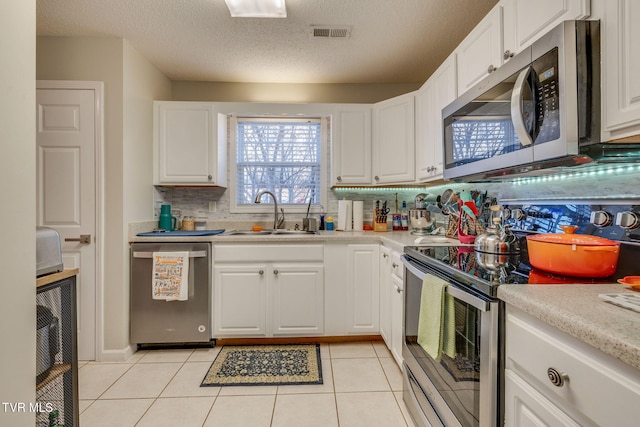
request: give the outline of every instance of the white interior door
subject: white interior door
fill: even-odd
[[[78,357],[81,360],[95,360],[96,341],[96,176],[95,169],[96,144],[95,91],[86,89],[37,89],[37,225],[53,228],[59,232],[62,241],[63,263],[65,268],[80,268],[77,280]],[[79,241],[81,237],[88,236],[89,242]]]

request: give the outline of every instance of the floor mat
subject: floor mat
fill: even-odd
[[[323,384],[321,367],[320,348],[319,344],[302,344],[300,345],[260,345],[238,346],[223,346],[202,382],[201,386],[232,386],[267,385]]]

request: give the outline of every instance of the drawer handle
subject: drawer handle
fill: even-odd
[[[554,368],[548,368],[547,373],[548,377],[552,384],[558,387],[563,387],[564,385],[569,379],[568,375],[565,373],[560,372]]]

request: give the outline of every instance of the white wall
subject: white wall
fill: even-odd
[[[137,51],[125,40],[123,46],[123,203],[123,226],[120,232],[122,247],[122,269],[118,292],[126,299],[122,305],[109,307],[109,316],[121,319],[119,334],[124,345],[128,344],[129,334],[129,261],[128,224],[133,222],[146,221],[153,217],[153,166],[151,161],[153,146],[153,100],[171,100],[171,81]],[[105,329],[110,326],[105,324]],[[116,330],[109,333],[115,334]]]
[[[129,349],[129,306],[127,226],[129,222],[152,216],[153,196],[151,161],[153,99],[170,99],[171,82],[131,47],[127,41],[119,38],[85,37],[37,37],[37,80],[82,80],[103,81],[105,87],[104,193],[104,268],[103,314],[104,336],[98,357],[105,356],[116,359]]]
[[[0,402],[28,404],[35,401],[35,339],[36,317],[35,290],[35,133],[35,21],[36,8],[34,0],[3,0],[0,4],[0,100],[0,120],[2,157],[0,155],[0,193],[5,201],[0,212],[0,219],[4,225],[0,234],[0,265],[2,269],[2,277],[0,281],[0,336],[2,340],[2,349],[0,353]],[[35,414],[28,412],[13,412],[2,405],[0,409],[0,425],[12,426],[35,425]]]

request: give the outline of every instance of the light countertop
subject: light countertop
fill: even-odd
[[[498,290],[498,297],[502,300],[594,347],[640,370],[640,313],[608,303],[598,297],[598,294],[636,292],[616,283],[615,284],[557,285],[501,285]]]
[[[417,238],[422,237],[412,234],[408,231],[389,231],[385,232],[365,231],[329,231],[323,230],[313,234],[281,234],[263,235],[259,234],[253,235],[230,235],[225,233],[211,236],[189,236],[185,237],[173,236],[163,236],[161,232],[157,236],[149,237],[142,237],[134,235],[129,236],[130,242],[198,242],[227,243],[269,243],[276,242],[299,243],[328,242],[348,242],[355,243],[380,242],[389,246],[398,251],[402,251],[404,246],[414,245]],[[448,238],[446,242],[429,243],[429,245],[460,245],[459,240]]]

